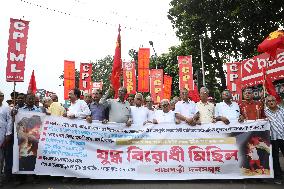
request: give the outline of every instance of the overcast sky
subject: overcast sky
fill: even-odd
[[[22,92],[26,92],[32,70],[34,69],[38,89],[44,89],[57,93],[61,102],[63,99],[63,87],[59,86],[62,82],[58,77],[62,73],[64,60],[74,60],[78,69],[80,62],[87,62],[102,58],[108,55],[114,55],[118,24],[122,24],[121,38],[122,36],[122,60],[129,60],[128,49],[137,49],[140,47],[150,47],[149,41],[153,41],[157,55],[168,52],[169,46],[178,45],[179,41],[176,36],[170,22],[167,18],[167,14],[170,0],[94,0],[0,0],[0,49],[0,90],[5,93],[5,100],[7,100],[13,89],[13,83],[7,83],[5,79],[6,73],[7,56],[9,32],[10,18],[20,19],[30,21],[28,35],[25,72],[25,82],[16,84],[16,91]]]

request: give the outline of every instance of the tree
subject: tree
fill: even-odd
[[[172,0],[170,4],[171,6],[168,16],[176,30],[176,34],[182,42],[182,46],[188,47],[191,51],[190,52],[193,56],[193,62],[200,60],[199,38],[203,39],[203,49],[206,74],[206,86],[212,90],[216,87],[226,88],[226,84],[225,73],[223,69],[224,63],[234,60],[238,61],[255,55],[257,46],[270,32],[279,28],[283,22],[283,1],[267,1],[261,0],[257,1],[245,0],[241,1],[229,0],[215,0],[209,1],[187,0]]]
[[[97,81],[97,82],[102,80],[103,82],[103,90],[106,90],[110,84],[110,80],[109,78],[112,70],[113,58],[112,56],[108,55],[102,59],[97,60],[94,62],[92,62],[92,81]],[[79,87],[79,83],[80,73],[76,68],[75,73],[75,85],[78,89]],[[64,79],[64,71],[59,77],[60,79]]]

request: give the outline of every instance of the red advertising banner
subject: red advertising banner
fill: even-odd
[[[138,69],[138,91],[141,92],[149,92],[149,69]]]
[[[150,48],[139,48],[138,55],[138,69],[149,69],[150,57]]]
[[[151,96],[155,104],[160,102],[163,98],[163,70],[161,69],[153,69],[151,70],[150,71],[150,90]]]
[[[172,77],[167,75],[164,75],[164,86],[163,90],[164,94],[163,93],[163,98],[166,99],[170,100],[171,96],[171,91],[172,81]]]
[[[92,81],[91,74],[92,76],[92,64],[90,63],[81,63],[80,66],[80,74],[79,89],[85,93],[91,93],[92,87],[91,83]]]
[[[149,60],[150,54],[150,49],[148,48],[140,48],[138,52],[138,91],[141,92],[149,92],[149,68],[150,58]]]
[[[193,80],[193,73],[192,60],[192,56],[178,56],[177,59],[178,59],[179,73],[179,88],[180,90],[184,88],[189,89],[187,90],[192,90],[194,89]]]
[[[64,100],[65,100],[69,99],[68,95],[70,91],[71,90],[75,88],[75,62],[73,61],[69,61],[65,60],[64,63]]]
[[[127,90],[127,94],[136,94],[136,79],[135,66],[135,62],[123,62],[123,74],[124,88],[125,86]]]
[[[283,79],[284,77],[284,49],[278,49],[277,52],[276,58],[273,60],[268,60],[270,59],[270,55],[266,53],[264,53],[246,60],[242,61],[242,87],[244,88],[248,86],[254,86],[260,84],[262,84],[262,79],[263,75],[262,71],[262,67],[266,65],[267,69],[267,76],[271,78],[273,82],[274,81],[276,80]]]
[[[26,51],[28,35],[29,23],[29,21],[27,21],[16,19],[10,18],[10,28],[9,32],[8,49],[7,58],[6,77],[6,81],[9,82],[23,82],[24,80],[25,61],[26,57]]]
[[[241,70],[242,66],[241,62],[235,62],[233,63],[227,63],[227,87],[232,93],[233,101],[240,102],[242,101],[242,81]]]

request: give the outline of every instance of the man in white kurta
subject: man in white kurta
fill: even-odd
[[[188,90],[185,88],[181,90],[181,96],[182,100],[177,102],[175,106],[175,115],[177,119],[185,122],[188,124],[193,126],[196,125],[196,121],[195,115],[198,111],[196,105],[193,101],[189,100],[188,95]]]
[[[135,106],[130,106],[130,119],[131,123],[141,126],[145,125],[149,120],[150,116],[150,112],[149,112],[148,108],[143,106],[143,97],[141,93],[137,93],[135,96],[134,101]]]
[[[3,170],[4,160],[4,146],[7,140],[11,140],[12,128],[11,110],[9,106],[3,104],[4,97],[4,93],[0,91],[0,169]]]

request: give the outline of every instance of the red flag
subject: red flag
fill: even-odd
[[[279,48],[284,48],[284,31],[282,30],[278,30],[269,34],[269,35],[262,43],[258,45],[258,52],[265,52],[269,54],[274,60],[276,56],[276,50]]]
[[[121,45],[120,26],[119,24],[118,35],[116,45],[114,59],[112,70],[111,79],[111,83],[113,87],[115,94],[115,98],[117,98],[118,94],[118,90],[120,86],[120,75],[122,70],[121,51]]]
[[[194,85],[194,90],[190,90],[188,95],[191,100],[195,102],[195,103],[200,101],[200,98],[197,86],[196,85],[195,83]]]
[[[33,69],[29,84],[28,91],[30,93],[31,93],[35,94],[37,89],[36,85],[35,74],[34,76],[34,71]]]
[[[264,66],[263,68],[263,82],[264,90],[266,90],[266,92],[270,95],[274,96],[276,99],[279,104],[281,102],[281,98],[280,97],[276,91],[271,79],[266,74],[266,70]]]

